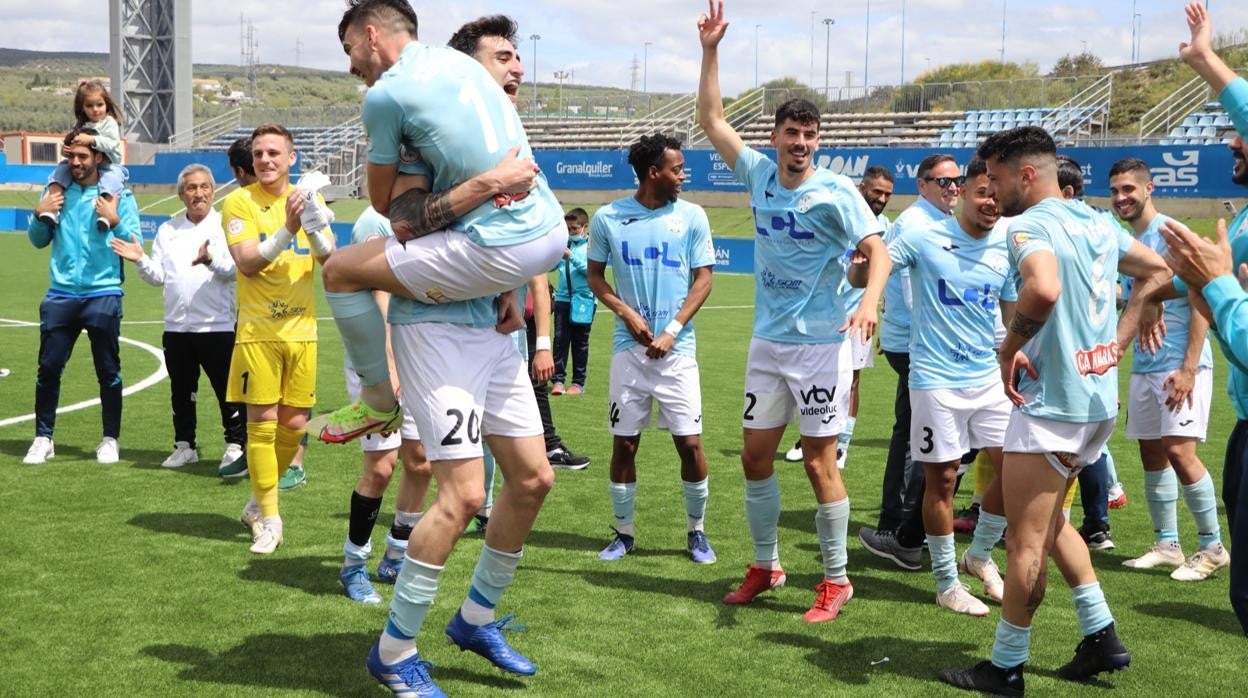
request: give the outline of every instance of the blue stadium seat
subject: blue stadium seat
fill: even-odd
[[[1181,124],[1181,126],[1186,127],[1193,127],[1198,125],[1198,116],[1194,114],[1186,117]]]
[[[1215,116],[1214,119],[1213,126],[1220,128],[1228,128],[1233,126],[1232,120],[1228,114],[1220,113]]]

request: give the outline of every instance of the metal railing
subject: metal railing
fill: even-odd
[[[696,115],[696,95],[688,95],[668,102],[651,113],[632,121],[621,130],[619,136],[619,146],[625,149],[642,136],[653,132],[657,129],[667,132],[679,138],[687,137],[695,127]]]
[[[1169,95],[1142,116],[1139,122],[1139,136],[1140,140],[1166,137],[1170,131],[1181,123],[1189,115],[1204,107],[1213,97],[1212,91],[1203,78],[1198,75]]]
[[[725,118],[734,129],[739,131],[752,122],[763,117],[768,90],[761,87],[744,93],[736,100],[725,107]],[[692,146],[705,144],[708,140],[704,131],[696,122],[689,135],[688,144]]]
[[[1072,145],[1084,136],[1092,137],[1094,128],[1099,131],[1098,136],[1104,136],[1106,120],[1112,101],[1114,72],[1106,74],[1094,83],[1054,109],[1046,111],[1042,116],[1042,123],[1047,130],[1067,145]]]
[[[168,146],[178,148],[190,148],[202,146],[218,136],[240,127],[242,122],[241,109],[237,108],[197,122],[191,128],[170,136],[167,141]]]

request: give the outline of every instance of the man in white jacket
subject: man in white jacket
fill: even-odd
[[[225,402],[225,394],[229,365],[235,338],[235,264],[226,246],[219,213],[212,208],[215,183],[209,168],[191,163],[178,176],[178,194],[187,209],[159,227],[149,256],[138,241],[114,241],[114,249],[119,255],[134,262],[141,279],[154,286],[163,286],[165,331],[162,340],[170,379],[175,445],[173,453],[161,464],[166,468],[176,468],[199,461],[196,439],[196,398],[201,368],[211,383],[220,406],[226,449],[218,469],[225,478],[246,476],[245,461],[240,461],[246,437],[244,412],[239,404]]]

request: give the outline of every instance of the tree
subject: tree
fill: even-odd
[[[1053,77],[1080,77],[1100,74],[1103,70],[1103,64],[1100,58],[1087,51],[1077,55],[1065,55],[1057,61],[1048,76]]]

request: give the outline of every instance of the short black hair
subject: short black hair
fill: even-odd
[[[817,106],[809,100],[798,98],[794,98],[781,103],[776,109],[774,126],[778,127],[787,120],[792,120],[803,125],[812,123],[819,127],[821,116]]]
[[[667,134],[657,133],[643,136],[629,148],[628,161],[640,181],[644,181],[649,168],[653,166],[658,167],[662,165],[663,157],[666,150],[681,150],[682,145],[681,141]]]
[[[987,166],[985,161],[979,157],[975,157],[967,164],[965,175],[968,180],[987,174]]]
[[[1064,189],[1068,186],[1072,188],[1074,198],[1082,198],[1084,194],[1084,180],[1081,165],[1077,160],[1067,155],[1057,155],[1057,174],[1059,186]]]
[[[954,162],[956,166],[956,158],[950,154],[944,153],[937,153],[925,157],[919,164],[916,175],[916,179],[922,179],[928,175],[932,169],[945,162]]]
[[[254,162],[251,148],[252,142],[250,138],[238,138],[229,147],[227,151],[228,158],[231,169],[240,169],[249,175],[254,176]]]
[[[354,24],[370,21],[379,24],[387,25],[389,30],[406,31],[414,37],[417,36],[418,23],[416,14],[407,0],[348,0],[348,7],[338,26],[339,41],[344,40],[346,31]]]
[[[1150,181],[1152,176],[1148,164],[1140,158],[1132,157],[1128,157],[1115,162],[1109,171],[1108,176],[1112,178],[1120,174],[1132,172],[1137,172],[1141,173],[1146,181]]]
[[[564,216],[564,221],[576,221],[579,225],[583,226],[587,224],[589,220],[588,213],[583,208],[577,207],[566,212]]]
[[[486,37],[499,37],[507,40],[515,47],[518,43],[519,26],[514,20],[505,15],[498,14],[480,17],[463,25],[453,34],[448,42],[449,47],[469,55],[475,55],[481,38]]]
[[[75,138],[80,135],[97,136],[98,132],[96,129],[87,127],[75,127],[66,134],[63,140],[63,145],[68,146],[73,145]],[[94,145],[88,148],[93,152],[99,152]]]
[[[990,136],[978,147],[976,155],[986,161],[995,159],[1003,163],[1014,163],[1020,158],[1037,156],[1051,158],[1056,158],[1056,145],[1050,134],[1041,127],[1028,125],[998,132]]]
[[[895,183],[895,178],[892,172],[887,168],[878,165],[870,167],[866,170],[863,176],[863,181],[879,179],[884,179],[891,183]]]

